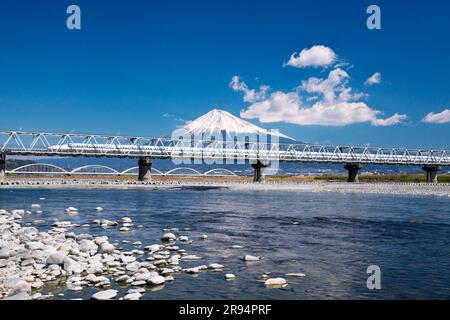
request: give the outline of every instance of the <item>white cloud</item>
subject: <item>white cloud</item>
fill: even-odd
[[[312,94],[322,94],[325,103],[330,104],[337,102],[348,101],[352,101],[360,99],[367,97],[367,94],[360,93],[352,94],[352,87],[347,87],[348,81],[350,77],[347,72],[339,68],[336,68],[329,73],[328,78],[324,79],[320,79],[315,77],[312,77],[307,80],[302,82],[300,89]]]
[[[247,85],[237,76],[233,76],[231,81],[229,84],[230,88],[237,92],[243,92],[244,96],[243,100],[246,102],[254,102],[265,98],[267,93],[270,89],[270,87],[266,85],[261,85],[258,92],[254,89],[249,89]]]
[[[422,120],[423,122],[430,123],[434,123],[438,124],[449,123],[450,121],[450,110],[448,109],[446,109],[439,113],[434,113],[432,112],[426,115]]]
[[[381,77],[381,73],[377,72],[370,77],[366,80],[364,84],[367,86],[371,86],[376,84],[380,84],[382,81]]]
[[[247,109],[241,111],[241,117],[248,119],[257,119],[261,122],[283,122],[300,125],[342,126],[357,123],[370,123],[374,126],[388,126],[397,124],[406,119],[406,115],[402,115],[397,113],[390,117],[385,119],[379,118],[382,112],[373,109],[360,99],[368,97],[363,93],[352,93],[352,88],[348,86],[348,81],[351,77],[343,70],[338,68],[331,71],[326,79],[312,77],[307,80],[303,81],[296,91],[285,92],[277,91],[270,94],[266,90],[264,97],[251,101]],[[244,92],[244,101],[246,92],[251,91],[244,82],[239,81],[240,86],[246,87],[246,90],[235,90]],[[306,95],[306,104],[301,94],[303,91]],[[315,101],[312,105],[308,105],[307,102]],[[312,93],[314,96],[307,96]]]
[[[331,48],[321,45],[316,45],[308,49],[303,49],[297,56],[297,53],[293,53],[288,61],[285,65],[294,67],[298,68],[313,67],[326,67],[332,65],[336,61],[337,57],[335,53]]]
[[[394,115],[388,118],[384,119],[375,119],[371,121],[372,125],[377,126],[389,126],[398,124],[407,119],[407,117],[408,116],[397,113],[394,114]]]

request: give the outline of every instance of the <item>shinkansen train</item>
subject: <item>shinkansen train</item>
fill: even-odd
[[[215,157],[219,156],[230,157],[241,157],[250,159],[262,157],[288,161],[293,161],[297,160],[302,161],[308,160],[338,162],[354,160],[367,163],[374,162],[395,163],[410,162],[433,162],[433,157],[427,154],[421,155],[413,155],[409,156],[402,154],[395,154],[376,152],[373,150],[369,153],[358,152],[354,153],[322,151],[301,150],[293,148],[287,148],[283,151],[284,146],[280,145],[274,145],[270,150],[262,148],[257,150],[253,149],[241,149],[214,147],[166,146],[119,145],[103,144],[68,143],[69,144],[57,145],[48,147],[49,151],[60,152],[78,151],[81,149],[86,152],[115,153],[119,152],[128,153],[146,153],[156,155],[160,154],[165,155],[170,154],[174,156],[188,156]],[[450,155],[449,157],[446,161],[450,161]]]

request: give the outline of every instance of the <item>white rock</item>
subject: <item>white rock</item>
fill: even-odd
[[[110,283],[110,281],[107,277],[103,276],[97,276],[90,278],[91,280],[90,282],[98,284],[99,283]]]
[[[232,245],[233,246],[230,248],[236,249],[241,249],[244,247],[240,245]]]
[[[128,264],[133,262],[136,261],[136,258],[132,256],[128,256],[122,255],[120,258],[121,262],[124,263]]]
[[[57,221],[53,223],[52,226],[60,228],[68,228],[72,226],[72,223],[69,221]]]
[[[115,249],[114,245],[111,244],[107,242],[101,244],[101,249],[103,253],[113,253]]]
[[[81,286],[69,286],[68,289],[72,291],[82,291],[83,289],[83,287]]]
[[[136,261],[136,262],[131,263],[126,265],[126,270],[133,272],[135,272],[139,270],[140,268],[140,263]]]
[[[96,207],[96,211],[99,212],[103,211],[103,208],[99,206],[100,207]]]
[[[220,264],[214,263],[210,263],[212,264],[209,264],[208,268],[211,269],[220,269],[224,268],[224,266]]]
[[[132,219],[128,217],[123,217],[122,220],[123,223],[132,223]]]
[[[307,276],[303,273],[289,273],[285,275],[288,277],[301,278]]]
[[[115,221],[113,221],[104,219],[100,221],[101,226],[105,228],[113,227],[118,225],[119,224]]]
[[[267,286],[282,286],[287,284],[287,281],[285,279],[281,278],[270,278],[266,280],[264,284]]]
[[[66,212],[70,214],[74,214],[78,213],[78,209],[74,207],[68,207],[66,210]]]
[[[200,269],[197,267],[192,267],[194,268],[189,268],[182,270],[187,273],[195,274],[200,272]]]
[[[49,265],[55,264],[58,265],[62,265],[64,262],[64,258],[65,260],[66,255],[63,254],[58,252],[59,253],[56,253],[49,255],[46,261],[46,264]]]
[[[174,255],[170,257],[167,261],[169,264],[174,265],[178,265],[179,263],[180,256],[178,255]]]
[[[32,289],[31,284],[19,278],[11,278],[7,280],[6,280],[4,284],[3,285],[5,288],[9,290],[8,296],[13,296],[22,293],[30,294]]]
[[[42,294],[38,292],[38,293],[33,294],[31,297],[32,300],[36,300],[41,298],[42,296]]]
[[[174,241],[176,240],[176,236],[172,233],[168,232],[170,233],[165,233],[161,238],[161,240],[166,241]]]
[[[122,282],[126,282],[131,278],[127,275],[122,275],[115,279],[115,282],[119,282],[118,283]]]
[[[43,287],[44,286],[44,282],[40,280],[38,280],[32,283],[31,284],[32,288],[37,289],[39,289]]]
[[[224,276],[226,280],[232,280],[236,278],[237,277],[233,274],[228,274],[230,273],[226,274],[224,275],[226,276]]]
[[[93,241],[85,239],[82,239],[80,242],[79,249],[80,251],[90,253],[88,254],[93,255],[97,253],[98,249],[98,247]]]
[[[13,295],[7,297],[2,300],[30,300],[31,298],[29,294],[25,292],[20,292],[20,293]]]
[[[40,204],[32,204],[31,207],[33,209],[37,209],[41,207]]]
[[[201,259],[201,257],[194,255],[184,255],[186,256],[182,256],[181,259],[182,260],[197,260]]]
[[[201,239],[205,240],[206,239],[209,237],[205,234],[204,233],[201,237]]]
[[[244,261],[258,261],[262,259],[262,257],[258,256],[249,255],[245,255],[243,258]]]
[[[6,249],[0,249],[0,259],[8,259],[10,256],[10,251]]]
[[[108,289],[110,290],[100,291],[92,295],[92,299],[99,300],[110,300],[116,297],[117,295],[117,290],[116,290]]]
[[[72,259],[68,257],[65,257],[63,264],[64,264],[64,270],[69,273],[81,274],[84,270],[83,266],[79,263]]]
[[[142,296],[142,294],[138,292],[134,292],[136,293],[130,293],[124,296],[124,300],[139,300]]]
[[[189,240],[190,239],[186,236],[180,236],[179,239],[181,242],[188,242]]]
[[[100,245],[104,243],[108,242],[108,237],[106,236],[102,236],[100,237],[95,237],[94,240],[95,244]]]
[[[145,293],[146,291],[146,289],[144,288],[132,288],[128,290],[127,293]]]
[[[151,285],[159,285],[164,283],[165,282],[165,278],[161,276],[157,275],[152,277],[147,280],[147,283]]]

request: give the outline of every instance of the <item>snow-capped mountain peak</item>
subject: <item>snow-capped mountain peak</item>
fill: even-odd
[[[270,135],[294,140],[293,139],[285,135],[278,132],[272,132],[257,126],[247,121],[241,119],[224,110],[214,109],[181,127],[174,132],[175,135],[181,135],[186,134],[198,136],[210,136],[220,134],[225,131],[228,136],[249,135]]]

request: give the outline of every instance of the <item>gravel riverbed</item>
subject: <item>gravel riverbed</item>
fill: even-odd
[[[7,181],[0,182],[0,189],[25,188],[57,189],[62,188],[87,189],[158,189],[191,188],[195,189],[226,188],[232,190],[259,191],[313,192],[335,192],[347,194],[353,193],[370,194],[415,195],[420,196],[439,196],[450,197],[450,184],[446,183],[438,184],[414,183],[354,183],[356,184],[341,182],[304,182],[300,183],[284,182],[251,183],[243,182],[198,181],[179,181],[177,180],[140,182],[136,181],[108,180],[92,179],[94,180],[42,179],[15,179]]]

